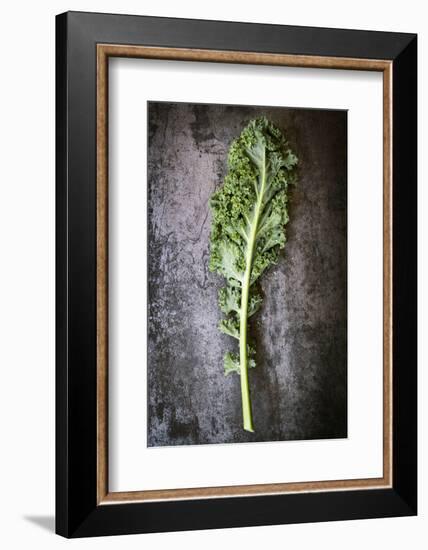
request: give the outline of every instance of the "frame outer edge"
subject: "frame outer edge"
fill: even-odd
[[[376,58],[391,61],[413,40],[414,34],[382,31],[316,27],[276,24],[187,18],[101,13],[78,11],[69,11],[70,22],[81,28],[82,33],[94,35],[101,25],[111,34],[114,27],[114,34],[127,34],[126,44],[140,44],[142,35],[146,46],[174,47],[195,49],[204,48],[208,50],[215,49],[272,53],[277,52],[277,42],[281,39],[283,51],[291,55],[358,58],[368,60]],[[122,43],[122,41],[114,39],[111,43]],[[97,36],[97,41],[102,42],[102,38]],[[248,43],[252,43],[252,47],[248,48]],[[377,55],[372,54],[376,49]]]
[[[165,24],[178,21],[181,31],[171,39],[186,42],[181,36],[187,32],[185,20],[108,15],[110,27],[108,31],[103,27],[108,14],[88,14],[69,12],[56,18],[56,89],[57,93],[56,118],[57,259],[56,264],[57,287],[56,332],[57,337],[56,424],[57,445],[56,500],[56,532],[62,536],[73,537],[205,528],[286,523],[410,515],[416,511],[416,447],[413,400],[417,374],[413,368],[409,379],[404,352],[410,348],[410,359],[414,359],[413,334],[407,327],[405,345],[398,348],[394,339],[394,361],[401,359],[400,375],[406,387],[402,388],[394,375],[394,400],[397,393],[402,401],[399,410],[401,421],[394,421],[394,441],[407,433],[405,429],[411,427],[406,440],[408,447],[398,453],[394,444],[394,489],[385,490],[342,492],[301,495],[281,495],[246,499],[245,508],[253,519],[253,524],[232,511],[237,499],[222,499],[101,506],[96,506],[96,490],[92,466],[96,461],[92,441],[86,451],[84,445],[97,430],[90,424],[82,435],[83,439],[76,439],[76,431],[83,423],[76,401],[78,394],[84,406],[92,406],[93,374],[84,374],[84,365],[77,365],[71,374],[68,369],[68,307],[69,277],[68,259],[75,253],[72,247],[60,250],[78,237],[68,227],[68,215],[74,222],[80,212],[71,207],[87,196],[87,191],[76,201],[76,194],[83,190],[82,184],[77,185],[74,174],[72,194],[68,190],[69,167],[75,169],[76,145],[70,153],[68,146],[68,135],[75,138],[76,124],[71,115],[76,115],[80,123],[83,116],[76,108],[78,99],[83,99],[82,109],[92,117],[92,100],[88,95],[92,85],[94,60],[87,60],[93,46],[111,32],[112,24],[121,20],[122,27],[112,34],[124,36],[123,42],[127,43],[128,31],[122,29],[125,19],[144,27],[153,22],[155,37]],[[416,142],[416,111],[409,106],[405,107],[405,98],[416,101],[415,74],[405,92],[401,80],[410,66],[416,68],[415,35],[403,35],[399,33],[383,33],[391,54],[384,58],[394,62],[394,101],[400,91],[404,100],[394,105],[394,123],[403,124],[412,145]],[[394,223],[397,218],[397,195],[405,196],[404,184],[403,164],[407,161],[415,162],[415,153],[408,155],[406,147],[399,160],[394,157]],[[415,258],[413,245],[407,253],[411,268],[399,267],[397,251],[404,257],[406,242],[394,246],[394,274],[415,281]],[[411,189],[401,220],[393,228],[395,239],[400,228],[407,237],[414,235],[414,223],[406,233],[404,223],[410,221],[415,209],[416,190]],[[415,303],[396,302],[394,293],[394,319],[397,311],[404,315],[403,320],[415,324]],[[80,69],[86,79],[78,94],[77,59],[85,62]],[[85,166],[79,171],[89,183],[87,168],[92,168],[92,158],[85,159]],[[296,512],[290,504],[300,502],[305,497],[305,507]],[[398,43],[407,43],[399,55],[392,54]],[[260,510],[254,522],[255,500],[267,510]],[[79,383],[88,382],[91,387],[79,392]],[[416,166],[412,164],[411,184],[416,180]],[[310,29],[302,27],[292,29],[297,35]],[[84,137],[91,147],[87,155],[92,155],[92,137]],[[82,480],[82,475],[83,455],[88,461]],[[403,298],[415,299],[410,288]],[[189,32],[199,22],[189,20]],[[272,503],[282,503],[280,514]],[[85,228],[83,234],[91,236],[92,229]],[[394,152],[399,150],[394,132]],[[253,29],[271,26],[250,24]],[[93,129],[92,120],[88,120],[88,129]],[[96,416],[91,408],[89,419]],[[394,338],[398,335],[394,321]],[[187,512],[195,515],[191,522]],[[334,509],[334,502],[343,504]],[[405,116],[411,117],[406,125]],[[71,487],[76,480],[78,487]],[[276,517],[269,517],[270,510]],[[217,510],[218,517],[211,516]],[[230,29],[235,23],[228,22]],[[89,290],[86,284],[82,290]]]
[[[415,35],[410,43],[394,61],[393,80],[393,126],[393,271],[394,282],[393,293],[393,343],[394,383],[393,452],[394,460],[393,487],[414,513],[417,514],[417,36]]]
[[[56,378],[55,382],[56,392],[55,406],[56,410],[56,421],[55,425],[56,441],[56,458],[55,477],[56,481],[55,502],[55,533],[65,536],[69,535],[68,476],[69,465],[68,460],[68,360],[67,354],[68,344],[68,284],[67,275],[68,269],[67,200],[68,116],[67,79],[68,75],[67,50],[67,14],[56,15],[55,28],[56,56],[55,60],[56,84],[55,114],[56,120],[56,164],[55,168],[56,214],[56,325]]]

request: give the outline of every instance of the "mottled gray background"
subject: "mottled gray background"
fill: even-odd
[[[347,192],[347,113],[343,111],[149,102],[149,136],[148,165],[149,212],[148,446],[336,438],[347,437],[347,245],[346,222]],[[217,291],[224,283],[222,277],[208,271],[210,222],[209,198],[225,177],[228,146],[251,119],[264,114],[285,132],[300,161],[298,185],[293,189],[288,228],[288,241],[278,264],[262,277],[263,307],[251,320],[251,333],[257,343],[257,368],[249,371],[255,429],[254,434],[242,430],[240,384],[239,375],[223,375],[223,354],[236,348],[236,341],[218,331],[217,326],[222,316],[217,303]]]

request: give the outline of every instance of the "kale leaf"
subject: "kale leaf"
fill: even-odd
[[[226,318],[220,321],[219,330],[239,341],[239,355],[228,351],[224,358],[224,370],[226,375],[232,372],[240,373],[244,429],[254,432],[248,375],[248,368],[256,367],[254,347],[249,344],[247,334],[249,318],[260,309],[262,298],[257,288],[260,277],[269,267],[277,262],[280,249],[284,248],[286,240],[285,227],[288,221],[288,205],[289,185],[295,183],[297,159],[280,130],[264,117],[251,121],[231,144],[228,156],[228,172],[221,187],[211,196],[210,205],[212,213],[210,270],[221,274],[226,280],[226,286],[219,291],[219,305]]]

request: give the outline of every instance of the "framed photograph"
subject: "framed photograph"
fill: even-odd
[[[417,510],[416,243],[417,37],[409,34],[70,12],[56,16],[57,213],[56,530],[62,536],[75,537],[416,515]]]

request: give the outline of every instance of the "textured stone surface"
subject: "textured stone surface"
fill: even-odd
[[[149,200],[149,261],[148,446],[287,440],[347,437],[347,246],[346,223],[347,187],[347,114],[342,111],[161,103],[149,103],[149,140],[148,163]],[[249,372],[256,433],[245,432],[242,428],[239,375],[223,375],[223,354],[229,350],[236,350],[236,342],[218,331],[217,326],[222,316],[217,303],[217,291],[223,284],[222,278],[208,271],[210,221],[209,198],[225,176],[228,147],[251,118],[264,114],[285,132],[300,161],[298,186],[293,190],[287,229],[288,241],[278,264],[262,277],[264,300],[261,311],[251,319],[250,332],[257,343],[257,367]]]

